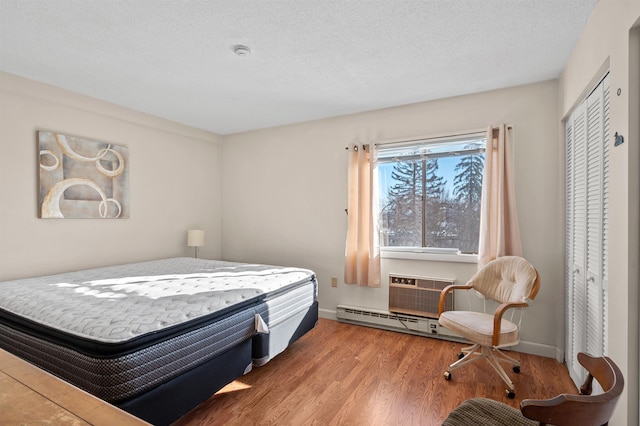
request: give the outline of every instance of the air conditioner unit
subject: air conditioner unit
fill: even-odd
[[[450,285],[456,281],[452,279],[432,278],[411,276],[394,274],[389,274],[389,311],[393,312],[432,318],[438,318],[438,306],[441,290]],[[453,292],[450,292],[445,299],[445,310],[453,310],[454,303]]]

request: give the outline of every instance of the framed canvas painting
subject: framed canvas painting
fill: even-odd
[[[38,153],[39,218],[96,218],[109,219],[129,217],[129,154],[126,146],[103,142],[46,131],[37,131]]]

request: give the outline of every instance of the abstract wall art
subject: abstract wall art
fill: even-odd
[[[103,142],[46,131],[37,131],[38,152],[39,218],[129,218],[129,154],[126,146]]]

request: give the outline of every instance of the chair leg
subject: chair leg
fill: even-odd
[[[519,368],[520,364],[520,361],[513,358],[509,356],[504,352],[498,348],[493,348],[493,350],[496,356],[499,360],[503,362],[507,362],[514,366]]]
[[[474,361],[478,359],[481,354],[479,350],[482,346],[478,344],[474,344],[473,346],[462,348],[462,353],[465,353],[464,357],[453,363],[448,366],[447,373],[455,369]]]
[[[514,384],[503,368],[500,362],[506,362],[514,366],[514,371],[519,370],[519,361],[507,355],[498,348],[486,347],[479,344],[474,344],[473,346],[462,348],[461,352],[465,354],[461,359],[449,365],[447,370],[444,375],[447,380],[451,380],[451,371],[455,369],[475,361],[480,358],[485,358],[489,364],[498,374],[508,387],[507,392],[507,396],[511,398],[515,397]]]
[[[509,391],[514,392],[514,385],[510,378],[505,371],[499,361],[517,362],[517,361],[505,355],[500,351],[496,349],[487,347],[483,347],[483,356],[486,357],[487,361],[500,376],[507,385]],[[500,355],[501,355],[507,358],[501,358]]]

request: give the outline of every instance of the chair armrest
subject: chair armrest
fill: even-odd
[[[529,306],[526,302],[510,302],[499,305],[494,314],[494,325],[493,330],[492,345],[495,347],[499,345],[499,340],[501,329],[501,321],[503,316],[507,309],[514,308],[521,308]]]
[[[468,290],[474,287],[470,285],[459,285],[453,284],[448,286],[441,290],[438,306],[438,317],[444,312],[445,302],[447,294],[455,289],[461,289]]]
[[[520,409],[522,413],[526,418],[537,421],[543,424],[606,424],[613,411],[616,400],[610,401],[606,401],[606,396],[599,395],[595,397],[584,395],[562,394],[550,399],[544,400],[526,399],[520,402]]]
[[[520,409],[524,417],[540,422],[540,424],[566,424],[567,421],[571,420],[575,413],[562,404],[567,404],[569,395],[563,394],[550,399],[543,400],[531,399],[526,399],[520,402]],[[564,411],[561,407],[566,407]]]

